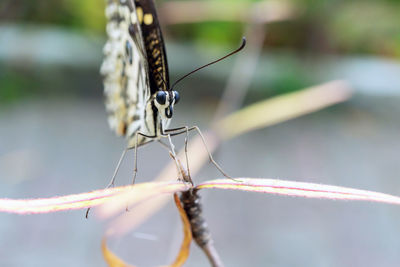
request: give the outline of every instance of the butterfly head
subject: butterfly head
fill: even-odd
[[[174,104],[178,103],[180,98],[179,92],[175,91],[158,91],[155,96],[155,102],[154,100],[155,105],[158,110],[158,112],[162,118],[171,118],[173,114],[173,110]]]

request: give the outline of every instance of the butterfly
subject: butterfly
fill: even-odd
[[[174,106],[180,99],[179,93],[170,89],[167,59],[163,38],[153,0],[108,0],[105,13],[108,21],[106,28],[108,39],[103,49],[104,57],[100,72],[103,76],[105,102],[109,126],[118,135],[125,136],[128,140],[128,146],[140,145],[151,139],[160,138],[170,123]]]
[[[245,45],[245,38],[243,38],[242,44],[238,49],[223,57],[194,70],[180,78],[170,88],[167,58],[162,34],[153,0],[108,0],[105,13],[108,22],[106,28],[108,39],[103,50],[105,56],[100,71],[103,76],[105,103],[108,116],[108,122],[111,129],[118,135],[125,136],[128,140],[128,146],[139,145],[166,135],[165,132],[169,125],[173,114],[174,105],[179,102],[180,94],[172,89],[180,81],[196,71],[215,63],[241,50]],[[174,129],[169,129],[168,132],[181,131],[187,126]]]
[[[200,131],[197,126],[189,127],[185,126],[173,129],[168,129],[173,114],[174,106],[180,99],[179,93],[173,90],[174,86],[186,77],[199,70],[226,58],[244,48],[245,44],[245,38],[243,38],[242,45],[236,50],[221,58],[196,69],[183,76],[170,87],[167,58],[164,41],[153,0],[108,0],[105,12],[107,20],[106,30],[108,38],[103,50],[104,58],[100,71],[103,77],[105,102],[109,126],[116,134],[128,138],[128,148],[135,148],[135,176],[137,169],[137,147],[143,144],[166,137],[172,136],[195,130],[199,133],[205,143]],[[226,176],[227,176],[213,159],[209,152],[210,161]],[[187,146],[187,137],[184,145]],[[125,150],[120,160],[124,157]],[[170,141],[171,148],[174,147]],[[114,173],[112,185],[115,177]]]
[[[105,13],[107,21],[106,30],[108,39],[103,49],[104,59],[99,72],[103,77],[105,104],[110,128],[118,135],[127,137],[128,145],[121,156],[108,187],[113,186],[117,172],[127,150],[135,147],[135,164],[133,184],[135,180],[137,169],[137,147],[152,141],[158,140],[162,137],[168,137],[196,130],[201,137],[209,156],[210,160],[224,176],[229,177],[215,161],[209,152],[200,130],[197,126],[168,129],[173,114],[174,106],[180,99],[179,93],[173,90],[174,86],[190,75],[204,68],[220,61],[242,50],[247,40],[243,37],[241,46],[234,51],[220,58],[198,68],[186,74],[170,86],[167,59],[164,41],[153,0],[106,0],[106,6]],[[187,151],[187,135],[185,141],[185,151]],[[86,212],[86,218],[88,218],[90,207]],[[173,153],[173,146],[170,139],[170,145]]]

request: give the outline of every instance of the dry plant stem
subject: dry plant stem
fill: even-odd
[[[215,248],[212,243],[208,243],[210,244],[205,245],[203,249],[204,254],[205,253],[211,264],[211,266],[216,267],[220,267],[224,266]]]
[[[181,193],[180,199],[184,209],[189,221],[192,233],[193,238],[198,246],[203,250],[210,262],[212,266],[217,267],[222,267],[223,264],[214,246],[208,226],[203,216],[202,211],[201,197],[198,194],[198,190],[192,187],[188,190]],[[193,184],[192,180],[188,172],[181,163],[172,153],[170,153],[171,157],[179,164],[179,171],[184,180]]]
[[[192,186],[178,181],[176,182],[153,182],[137,184],[133,186],[126,186],[77,194],[68,195],[57,197],[33,199],[0,199],[0,212],[4,212],[18,214],[34,214],[81,209],[91,206],[100,206],[98,215],[103,219],[109,218],[118,213],[124,208],[127,200],[130,200],[133,204],[142,203],[146,203],[150,200],[163,195],[169,197],[172,193],[188,191]],[[204,182],[194,187],[198,190],[215,188],[216,189],[240,190],[250,192],[254,192],[313,198],[342,200],[365,201],[383,203],[395,205],[400,205],[400,197],[396,196],[372,191],[329,185],[299,182],[284,180],[261,178],[238,177],[239,182],[229,179],[217,179]],[[113,234],[121,228],[115,228]],[[143,214],[133,214],[137,217]]]
[[[322,109],[347,100],[351,97],[352,89],[349,84],[345,81],[336,80],[322,84],[299,91],[279,96],[256,103],[244,108],[239,111],[227,116],[216,124],[220,127],[214,129],[222,140],[227,140],[242,134],[296,118]]]
[[[217,267],[222,267],[223,264],[214,246],[208,226],[203,216],[202,212],[202,208],[200,196],[197,193],[197,189],[191,189],[181,193],[181,200],[184,209],[188,217],[191,227],[193,238],[198,246],[203,250],[210,262],[212,266]]]

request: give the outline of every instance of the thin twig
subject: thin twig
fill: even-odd
[[[182,204],[190,223],[193,238],[198,246],[202,249],[205,254],[210,262],[211,266],[216,267],[222,267],[224,266],[220,257],[215,247],[206,221],[203,216],[202,209],[201,199],[198,194],[197,190],[192,187],[188,190],[181,193],[181,197],[180,197]],[[193,181],[189,175],[188,171],[178,159],[171,152],[170,155],[179,166],[180,175],[182,176],[184,181],[189,182],[193,185]]]
[[[203,216],[201,200],[200,196],[197,190],[193,188],[181,193],[180,198],[190,223],[193,238],[198,246],[199,246],[206,255],[212,267],[220,267],[224,266],[220,257],[214,245],[208,226],[204,217]]]

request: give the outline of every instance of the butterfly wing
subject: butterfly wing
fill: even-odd
[[[150,97],[149,68],[147,61],[144,42],[135,6],[131,1],[115,0],[108,0],[106,10],[107,25],[106,29],[108,38],[103,50],[105,56],[100,71],[103,76],[105,102],[109,125],[114,132],[119,135],[133,136],[140,129],[141,125],[145,118],[145,109],[146,103]]]
[[[168,65],[165,47],[163,37],[158,19],[157,14],[153,0],[135,0],[138,20],[141,27],[141,30],[143,35],[144,45],[147,57],[149,69],[149,80],[151,93],[153,94],[160,90],[164,90],[165,91],[170,90],[169,81]]]

